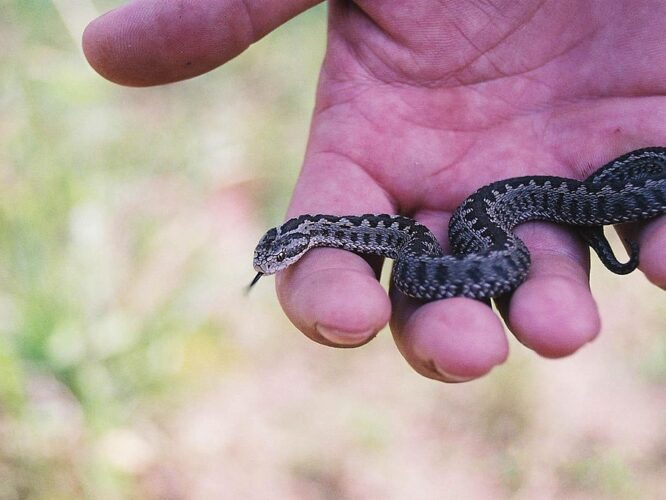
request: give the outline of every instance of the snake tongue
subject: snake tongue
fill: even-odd
[[[247,288],[247,292],[255,285],[264,274],[260,272],[259,271]]]

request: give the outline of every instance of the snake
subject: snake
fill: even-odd
[[[423,224],[403,215],[381,214],[346,215],[307,214],[292,218],[265,232],[254,250],[253,267],[257,273],[250,288],[263,276],[276,273],[295,263],[312,248],[327,247],[342,249],[361,254],[377,255],[394,260],[392,279],[396,287],[407,296],[426,301],[457,297],[488,299],[512,292],[527,278],[530,267],[530,253],[525,243],[512,231],[517,225],[530,221],[545,221],[571,226],[587,245],[594,250],[605,267],[617,274],[628,274],[638,267],[639,247],[635,241],[626,241],[628,260],[622,263],[616,258],[604,232],[604,226],[647,220],[666,213],[666,147],[648,147],[629,152],[607,163],[583,180],[543,175],[517,177],[493,182],[480,188],[463,201],[453,213],[448,226],[449,252],[445,253],[434,234]]]

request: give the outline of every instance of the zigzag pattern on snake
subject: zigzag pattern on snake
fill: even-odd
[[[666,147],[651,147],[630,152],[606,164],[583,181],[552,176],[517,177],[492,183],[477,190],[456,209],[448,225],[451,254],[445,255],[434,235],[423,225],[407,217],[384,214],[338,216],[326,215],[301,215],[271,229],[261,239],[254,253],[254,268],[258,273],[251,286],[264,274],[273,274],[292,264],[313,247],[335,247],[363,254],[377,254],[394,260],[393,280],[398,289],[409,296],[424,300],[462,296],[480,299],[494,297],[510,292],[526,279],[530,265],[530,254],[525,245],[512,231],[518,224],[535,220],[554,222],[574,226],[582,238],[595,250],[606,267],[615,273],[626,274],[638,266],[638,246],[629,241],[629,262],[621,263],[616,259],[603,233],[603,226],[649,219],[666,213]]]

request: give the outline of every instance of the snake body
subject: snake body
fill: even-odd
[[[511,291],[526,279],[530,266],[530,255],[526,245],[511,231],[519,224],[535,220],[547,221],[574,226],[579,235],[593,248],[608,269],[619,274],[631,272],[638,264],[638,246],[629,241],[629,261],[622,264],[616,259],[603,233],[603,225],[646,220],[666,213],[666,148],[651,147],[630,152],[606,164],[583,181],[552,176],[532,176],[511,178],[486,185],[472,194],[456,209],[449,223],[450,254],[446,255],[428,228],[412,219],[398,215],[374,214],[340,216],[324,215],[301,215],[267,231],[255,249],[254,268],[258,273],[252,285],[264,274],[273,274],[292,264],[313,247],[334,247],[362,254],[377,254],[394,260],[393,280],[398,289],[409,296],[427,301],[458,296],[481,299],[495,297]]]

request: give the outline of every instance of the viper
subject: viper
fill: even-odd
[[[347,215],[301,215],[265,232],[254,252],[254,268],[258,272],[250,287],[264,275],[276,273],[295,263],[311,248],[322,247],[339,248],[361,254],[374,254],[394,259],[393,280],[398,289],[408,296],[427,301],[459,296],[481,299],[495,297],[512,291],[526,279],[530,266],[530,254],[525,244],[512,231],[518,224],[536,220],[570,225],[598,255],[603,264],[613,272],[625,275],[638,266],[639,252],[637,242],[627,241],[629,260],[623,264],[617,260],[603,232],[603,226],[650,219],[666,213],[666,147],[649,147],[630,152],[609,162],[582,181],[554,176],[531,176],[511,178],[485,185],[463,201],[451,218],[448,231],[451,253],[446,255],[433,234],[428,228],[412,219],[398,215],[382,214]]]

